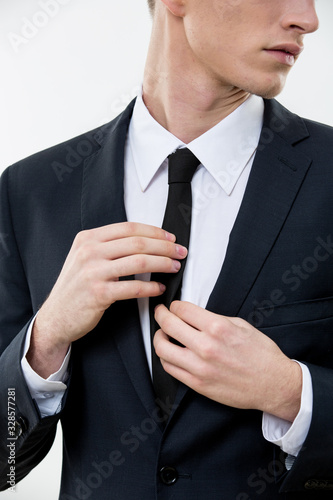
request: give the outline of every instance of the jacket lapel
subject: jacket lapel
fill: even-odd
[[[230,236],[226,256],[219,276],[207,304],[207,309],[218,314],[233,317],[237,316],[271,251],[289,213],[311,163],[311,159],[297,150],[297,143],[309,137],[304,121],[281,106],[277,101],[265,101],[264,123],[256,155],[242,203]],[[177,394],[175,403],[178,407],[189,388],[181,384]]]
[[[303,120],[297,116],[292,114],[275,101],[265,101],[265,109],[264,124],[258,148],[244,197],[237,218],[230,236],[226,257],[219,277],[207,305],[207,309],[228,316],[237,316],[260,271],[271,251],[289,213],[311,163],[311,159],[298,151],[296,144],[309,136]]]
[[[126,221],[126,213],[124,203],[124,154],[126,137],[134,104],[134,100],[121,115],[109,124],[101,128],[95,136],[101,147],[96,154],[86,160],[83,173],[82,196],[81,212],[82,216],[82,226],[84,230]],[[148,366],[144,349],[138,309],[136,300],[114,303],[106,312],[102,320],[104,329],[109,329],[112,334],[111,342],[115,342],[133,385],[150,415],[152,415],[155,408],[153,391]]]
[[[98,227],[109,224],[126,221],[126,215],[124,203],[124,154],[126,137],[129,124],[133,109],[134,101],[128,107],[120,116],[110,123],[100,129],[95,136],[101,147],[96,153],[85,161],[83,173],[81,215],[82,213],[82,229],[89,229]]]

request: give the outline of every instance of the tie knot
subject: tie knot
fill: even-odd
[[[168,182],[169,184],[174,183],[191,183],[192,178],[200,162],[196,157],[190,150],[186,148],[181,148],[183,149],[178,149],[168,157],[169,159]]]

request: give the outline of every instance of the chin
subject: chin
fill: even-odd
[[[271,99],[277,97],[282,91],[285,85],[286,81],[287,75],[280,75],[275,78],[262,78],[262,80],[256,82],[252,82],[248,86],[248,88],[244,88],[243,90],[266,99]]]
[[[254,94],[261,97],[265,99],[272,99],[276,97],[281,93],[282,89],[278,91],[265,91],[253,92],[253,94]]]
[[[260,84],[256,85],[251,93],[257,95],[266,99],[272,99],[280,94],[284,88],[286,82],[287,76],[282,76],[275,79],[270,79],[263,84],[261,81]]]

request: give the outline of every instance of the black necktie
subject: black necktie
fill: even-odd
[[[169,162],[168,177],[169,189],[167,203],[162,227],[166,230],[176,235],[176,242],[188,248],[190,236],[192,202],[191,181],[195,171],[201,162],[187,149],[179,149],[169,156]],[[155,297],[150,299],[150,316],[152,351],[152,364],[153,382],[155,393],[158,399],[165,404],[172,404],[177,390],[178,381],[165,372],[161,364],[160,360],[157,356],[153,344],[153,339],[155,332],[160,328],[154,318],[154,309],[156,305],[162,303],[168,308],[172,301],[180,298],[182,278],[186,262],[186,259],[181,261],[181,269],[176,274],[153,273],[150,280],[160,282],[166,285],[166,290],[161,297]]]

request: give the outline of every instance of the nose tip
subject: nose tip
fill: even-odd
[[[297,12],[290,13],[286,20],[288,27],[298,31],[302,34],[312,33],[316,31],[319,27],[319,21],[317,13],[314,5],[314,1],[310,0],[310,5],[308,0],[306,0],[306,4],[303,9]]]
[[[305,28],[307,33],[311,33],[317,31],[319,27],[319,20],[315,7],[313,6],[312,12],[309,13],[309,18],[307,24],[307,25]]]

